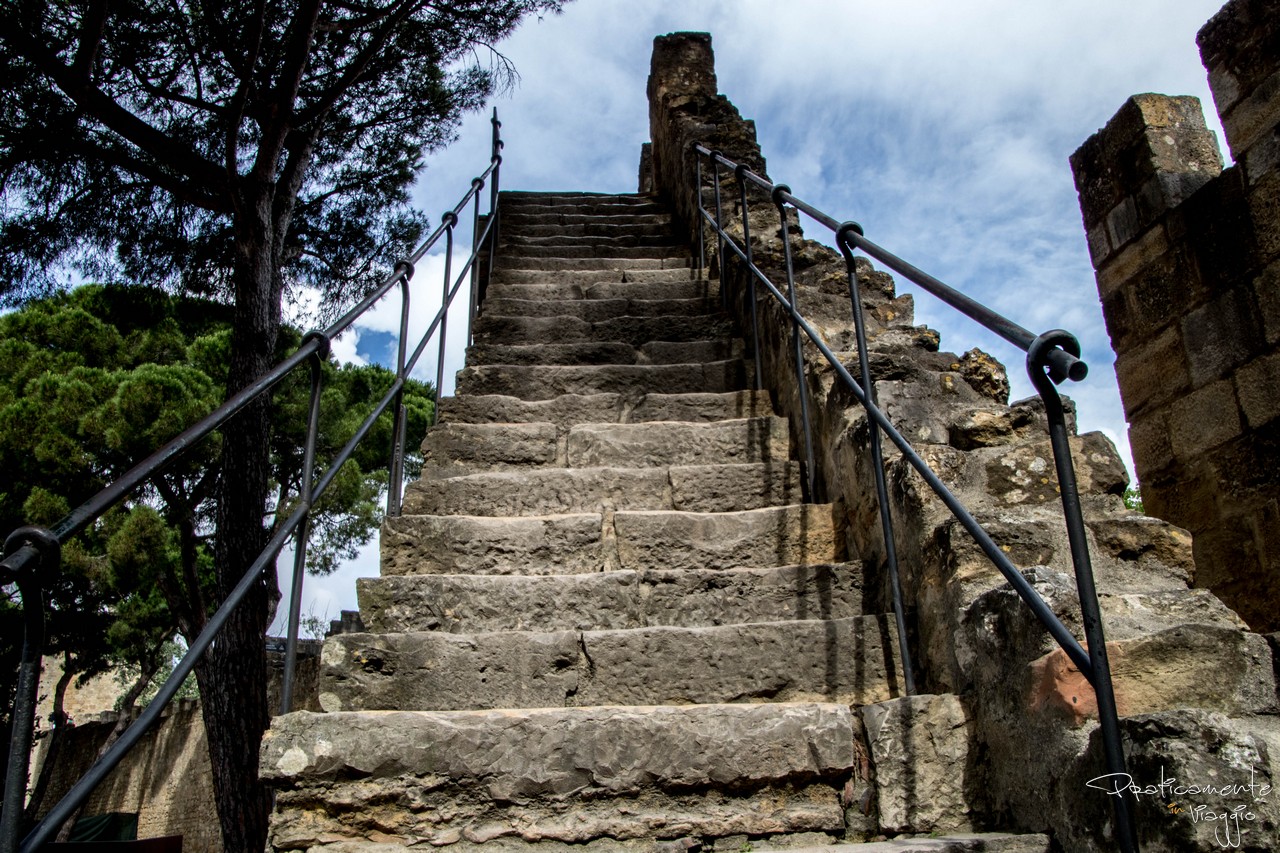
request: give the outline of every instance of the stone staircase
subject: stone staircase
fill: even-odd
[[[893,719],[909,718],[925,697],[903,701],[891,618],[864,609],[861,564],[849,561],[842,529],[830,506],[803,504],[786,421],[774,415],[767,393],[753,391],[744,345],[720,310],[714,282],[693,277],[688,249],[673,236],[669,212],[644,196],[504,193],[502,199],[503,242],[455,398],[443,401],[441,423],[426,437],[424,476],[405,493],[404,513],[384,525],[382,576],[359,582],[361,614],[369,633],[334,636],[323,647],[319,712],[276,717],[263,747],[262,773],[278,791],[271,841],[277,850],[382,851],[413,849],[719,851],[822,846],[877,836],[893,778],[869,746]],[[864,844],[862,850],[1046,851],[1045,836],[961,835]]]

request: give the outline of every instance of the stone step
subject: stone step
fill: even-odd
[[[1047,834],[982,833],[955,833],[897,837],[892,840],[858,843],[835,843],[823,845],[774,847],[770,845],[753,845],[753,850],[785,850],[789,853],[1050,853],[1054,849]]]
[[[481,310],[491,313],[503,314],[490,305],[490,300],[539,300],[557,303],[572,300],[590,300],[597,301],[623,299],[639,303],[672,302],[691,300],[706,300],[718,306],[719,294],[716,282],[705,279],[695,279],[687,281],[665,282],[602,282],[587,284],[568,282],[525,285],[511,284],[494,284],[489,289]],[[653,313],[684,314],[678,306],[667,312],[642,311],[638,316]]]
[[[558,290],[546,296],[539,295],[530,287],[504,288],[497,297],[492,291],[483,306],[483,312],[501,316],[544,317],[571,317],[591,323],[631,316],[693,316],[718,314],[721,309],[717,301],[700,296],[684,299],[610,298],[589,298],[580,293],[574,294],[575,287]],[[513,291],[523,298],[506,298]]]
[[[502,395],[519,397],[526,400],[544,400],[567,394],[582,395],[613,393],[665,392],[670,393],[722,393],[740,390],[748,384],[746,365],[741,359],[695,364],[570,366],[529,366],[483,365],[465,368],[457,374],[456,388],[459,395]]]
[[[518,190],[510,190],[500,193],[500,200],[504,205],[517,206],[540,205],[611,204],[635,207],[658,206],[665,210],[669,209],[655,201],[651,195],[636,193],[607,193],[579,190],[556,191]]]
[[[584,217],[582,221],[573,223],[555,222],[534,223],[526,221],[514,223],[504,219],[502,235],[503,239],[513,236],[528,237],[557,236],[557,235],[582,237],[584,243],[599,237],[652,236],[673,237],[673,228],[670,221],[651,216],[642,218],[629,216],[598,216]]]
[[[862,571],[859,565],[845,563],[747,569],[618,571],[562,576],[423,575],[356,579],[360,612],[365,626],[373,633],[428,631],[472,633],[537,629],[547,631],[613,630],[659,626],[691,627],[793,620],[840,619],[862,614]]]
[[[402,508],[406,514],[437,515],[521,516],[601,512],[610,509],[727,512],[787,504],[801,500],[798,462],[773,462],[769,463],[721,464],[643,468],[597,467],[574,469],[552,468],[532,470],[498,471],[416,481],[406,488]]]
[[[753,702],[828,701],[857,706],[880,702],[896,696],[901,682],[886,617],[870,615],[831,620],[804,620],[693,627],[664,626],[600,631],[520,631],[462,634],[435,631],[389,634],[340,634],[326,640],[321,655],[319,702],[326,712],[374,710],[464,710],[622,705],[637,706]]]
[[[619,258],[680,258],[687,259],[691,257],[690,249],[685,244],[658,246],[621,246],[609,244],[559,246],[543,245],[515,245],[505,247],[501,256],[510,261],[509,266],[518,267],[521,258],[583,258],[596,259]]]
[[[495,395],[475,395],[443,398],[440,402],[441,421],[449,423],[510,423],[549,422],[563,428],[578,423],[674,421],[710,421],[773,415],[773,410],[768,391],[738,391],[719,394],[710,393],[676,394],[653,393],[632,395],[619,393],[584,395],[565,395],[545,400],[527,401],[513,396]]]
[[[625,511],[498,518],[475,516],[403,515],[384,519],[381,538],[382,574],[387,576],[427,574],[560,575],[623,569],[732,569],[842,562],[846,552],[843,530],[837,526],[832,506],[810,504],[721,513],[670,511]]]
[[[502,233],[499,243],[499,252],[505,254],[518,253],[522,247],[541,248],[587,248],[594,251],[603,248],[635,248],[642,247],[683,248],[687,250],[686,244],[675,236],[670,234],[648,235],[626,234],[609,237],[591,237],[567,235],[530,236]]]
[[[599,268],[574,270],[549,270],[514,267],[506,267],[495,270],[489,279],[492,284],[550,284],[554,285],[573,284],[589,285],[604,282],[631,282],[640,283],[689,281],[694,277],[694,271],[686,266],[654,269]]]
[[[690,260],[686,258],[620,258],[604,259],[588,257],[582,258],[550,257],[541,258],[525,257],[510,257],[503,255],[495,259],[496,269],[524,269],[557,270],[561,271],[603,269],[615,270],[666,269],[690,268]]]
[[[489,845],[550,843],[590,851],[587,843],[600,838],[610,851],[629,838],[650,840],[635,853],[653,849],[651,839],[812,832],[843,833],[845,816],[839,795],[857,770],[857,728],[848,706],[829,703],[780,703],[648,708],[622,707],[450,712],[355,712],[324,714],[298,712],[274,718],[261,749],[261,777],[278,791],[270,838],[274,849],[326,850],[318,845],[342,839],[337,848],[371,853],[401,845]]]
[[[577,225],[601,223],[621,219],[638,224],[648,224],[663,225],[669,229],[673,227],[673,220],[670,213],[636,213],[630,208],[617,216],[561,212],[527,213],[518,206],[504,211],[502,215],[502,227],[518,230],[528,226],[555,225]]]
[[[654,341],[698,341],[735,336],[730,320],[717,316],[688,316],[674,315],[615,318],[593,323],[573,317],[527,317],[498,315],[486,313],[477,320],[473,337],[481,342],[503,344],[531,344],[594,341],[618,341],[638,345]]]
[[[660,341],[649,342],[638,347],[623,342],[604,342],[520,345],[477,344],[467,349],[466,363],[473,366],[488,365],[577,365],[584,366],[614,364],[630,365],[702,363],[740,359],[745,356],[745,343],[740,339],[722,339],[710,341],[672,342]]]
[[[488,470],[545,466],[576,469],[599,468],[643,469],[666,466],[785,462],[789,455],[787,419],[770,416],[757,418],[699,423],[673,422],[578,424],[563,433],[552,423],[502,424],[442,424],[430,430],[423,443],[425,476],[439,478]]]

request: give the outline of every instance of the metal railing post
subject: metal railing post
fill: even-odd
[[[721,301],[722,306],[727,309],[729,302],[727,283],[725,276],[723,222],[718,152],[713,152],[711,157],[713,172],[713,178],[715,205],[715,223],[717,235],[717,250],[716,259]]]
[[[388,486],[387,513],[388,517],[398,517],[400,513],[404,462],[404,446],[406,427],[406,417],[403,405],[402,390],[396,392],[393,415],[393,431]],[[396,381],[402,383],[406,376],[406,358],[410,300],[409,283],[414,272],[413,262],[401,261],[395,268],[400,273],[399,282],[402,298],[401,316],[397,356]]]
[[[698,262],[697,271],[699,279],[710,277],[706,272],[707,266],[704,233],[705,227],[704,222],[705,212],[702,190],[703,181],[701,156],[695,151],[695,161],[696,177],[695,181],[697,201],[699,216],[697,225],[698,247]]]
[[[904,678],[904,693],[909,696],[916,693],[901,587],[894,529],[884,469],[880,430],[878,424],[868,415],[869,444],[868,454],[873,473],[885,550],[885,556]],[[861,225],[850,222],[842,226],[837,235],[837,243],[846,261],[849,290],[859,363],[861,384],[867,401],[873,405],[878,405],[874,383],[871,376],[865,324],[865,313],[862,306],[854,257],[847,238],[847,232],[862,233]]]
[[[41,574],[56,572],[60,566],[60,543],[48,529],[35,527],[23,527],[13,532],[5,542],[5,562],[0,582],[17,584],[22,597],[23,641],[13,708],[10,715],[11,729],[2,808],[0,812],[0,852],[13,853],[17,848],[25,802],[41,663],[45,638],[44,593]],[[9,570],[8,558],[23,550],[35,551],[35,565],[18,571]]]
[[[281,690],[280,713],[285,714],[292,710],[293,692],[299,636],[300,615],[310,524],[310,513],[313,501],[313,482],[323,380],[323,365],[328,356],[330,343],[323,332],[311,331],[303,339],[319,338],[323,347],[310,357],[310,394],[307,435],[305,440],[299,499],[305,511],[295,536],[295,549],[286,640],[286,649]]]
[[[474,262],[471,266],[471,283],[467,316],[467,326],[466,339],[468,349],[472,344],[472,327],[478,305],[479,293],[479,264]],[[479,249],[481,236],[479,227],[480,207],[480,191],[484,186],[484,181],[478,177],[472,180],[472,185],[476,190],[473,209],[473,226],[472,255],[476,256]]]
[[[754,368],[754,387],[757,391],[762,390],[762,372],[759,339],[759,331],[757,301],[757,289],[755,276],[748,273],[748,292]],[[743,164],[735,168],[735,174],[739,183],[741,211],[743,230],[743,243],[748,269],[754,266],[751,243],[748,202],[745,174],[746,168]]]
[[[792,335],[797,381],[797,391],[801,413],[805,456],[804,463],[805,503],[816,503],[816,476],[808,398],[808,385],[805,375],[802,341],[798,319],[800,315],[794,277],[794,269],[789,237],[789,226],[785,203],[782,198],[782,193],[790,193],[789,186],[778,184],[773,190],[772,197],[780,216],[780,234],[783,246],[789,301],[793,316]]]
[[[448,317],[449,294],[451,281],[451,266],[454,228],[457,223],[457,214],[450,210],[441,217],[445,228],[445,236],[446,242],[444,262],[442,297],[442,317],[439,328],[440,337],[438,347],[436,378],[436,397],[440,398],[443,379]],[[431,425],[434,426],[437,421],[437,408],[433,407]]]
[[[1074,335],[1062,330],[1052,330],[1039,335],[1028,349],[1026,364],[1032,382],[1044,402],[1076,581],[1087,648],[1092,670],[1089,679],[1095,691],[1107,774],[1119,779],[1127,775],[1103,625],[1074,469],[1063,405],[1053,381],[1048,356],[1049,352],[1060,347],[1076,357],[1082,352]],[[1138,848],[1137,833],[1130,796],[1123,794],[1115,797],[1116,838],[1123,853],[1136,853]]]

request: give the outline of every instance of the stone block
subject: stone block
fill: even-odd
[[[1253,294],[1258,306],[1266,342],[1273,346],[1280,342],[1280,259],[1271,263],[1253,282]]]
[[[678,705],[724,702],[829,701],[858,705],[884,700],[898,693],[902,683],[890,626],[881,615],[823,621],[813,620],[686,628],[658,627],[626,631],[583,632],[583,654],[591,668],[572,700],[577,705]]]
[[[1115,370],[1127,419],[1132,422],[1148,413],[1166,405],[1172,400],[1187,393],[1191,388],[1186,351],[1183,344],[1182,326],[1175,323],[1165,327],[1154,338],[1139,342],[1129,348],[1122,348],[1117,355]]]
[[[1275,171],[1261,178],[1250,189],[1248,200],[1249,209],[1258,240],[1259,262],[1270,263],[1280,258],[1280,171]],[[1276,103],[1280,106],[1280,94]]]
[[[382,574],[389,575],[457,573],[480,574],[566,574],[600,571],[605,565],[605,555],[602,539],[602,518],[599,513],[512,518],[491,518],[471,516],[417,516],[405,515],[384,519],[381,536]]]
[[[1052,448],[1048,441],[1037,441],[1010,448],[994,448],[975,451],[984,466],[987,492],[993,496],[993,502],[1005,506],[1053,505],[1061,500]],[[1128,483],[1128,474],[1113,445],[1102,433],[1094,432],[1069,438],[1078,490],[1081,494],[1122,494]]]
[[[959,697],[951,694],[904,697],[866,706],[860,709],[870,747],[881,832],[888,834],[924,834],[973,828],[978,809],[975,799],[980,786],[975,778],[976,755],[971,755],[972,725]]]
[[[497,471],[437,480],[418,480],[404,490],[403,514],[418,515],[532,516],[602,511],[617,508],[654,510],[674,508],[667,469],[601,468],[575,469],[552,468],[532,471]]]
[[[1280,69],[1258,82],[1256,88],[1243,96],[1222,116],[1223,125],[1233,157],[1237,160],[1243,159],[1246,153],[1256,144],[1272,132],[1280,121]]]
[[[1229,375],[1231,371],[1252,357],[1261,347],[1262,333],[1256,311],[1247,288],[1240,287],[1230,290],[1187,314],[1181,322],[1183,344],[1192,388],[1198,388]]]
[[[708,421],[769,416],[774,414],[768,391],[739,391],[726,393],[695,393],[679,394],[651,393],[643,395],[629,412],[627,418],[628,422],[671,421]]]
[[[1174,448],[1169,433],[1169,411],[1162,409],[1154,411],[1143,412],[1129,427],[1129,450],[1133,452],[1133,465],[1138,474],[1138,482],[1143,483],[1150,479],[1155,479],[1174,463]]]
[[[792,504],[802,500],[800,463],[777,460],[763,463],[728,465],[673,466],[668,471],[670,483],[672,509],[691,512],[728,512]]]
[[[538,367],[495,365],[467,367],[458,373],[458,394],[477,395],[499,394],[529,400],[544,400],[563,395],[611,394],[637,391],[673,393],[723,393],[737,390],[747,383],[745,366],[740,359],[688,365],[623,365]]]
[[[279,789],[271,842],[279,849],[307,848],[326,841],[375,839],[403,845],[427,839],[435,844],[530,843],[554,841],[579,845],[595,839],[665,838],[843,830],[843,814],[836,794],[852,770],[854,731],[849,708],[833,704],[703,705],[686,708],[599,708],[446,712],[355,712],[315,715],[301,713],[278,718],[263,740],[260,773]]]
[[[1280,415],[1280,352],[1273,352],[1254,359],[1242,367],[1235,375],[1236,392],[1246,423],[1250,429],[1260,429]]]
[[[1141,237],[1103,264],[1095,263],[1100,295],[1105,300],[1167,252],[1170,247],[1163,224],[1156,224],[1146,230]]]
[[[642,569],[724,568],[837,562],[843,559],[845,549],[842,531],[836,527],[831,505],[806,504],[731,513],[693,513],[617,512],[614,517],[621,568]]]
[[[447,477],[489,469],[514,466],[554,464],[557,460],[557,428],[553,423],[534,423],[522,424],[441,424],[429,430],[422,446],[424,454],[424,473],[429,477]]]
[[[1239,435],[1241,431],[1240,413],[1232,382],[1228,380],[1221,380],[1202,387],[1171,403],[1168,421],[1173,452],[1177,460],[1185,462]]]
[[[589,424],[571,427],[568,435],[567,460],[571,467],[592,467],[612,465],[646,466],[774,462],[785,461],[790,453],[786,421],[778,416],[706,423],[655,422],[631,424]]]
[[[443,398],[440,404],[440,421],[451,423],[491,423],[550,422],[562,427],[575,423],[599,423],[620,421],[623,409],[623,397],[619,394],[592,394],[588,395],[562,395],[547,400],[529,401],[506,395],[468,395]]]

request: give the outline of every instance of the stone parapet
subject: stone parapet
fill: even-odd
[[[1106,323],[1117,358],[1116,369],[1146,511],[1189,529],[1195,536],[1196,584],[1215,590],[1258,631],[1280,628],[1280,522],[1275,419],[1280,410],[1265,387],[1276,388],[1280,259],[1280,158],[1276,127],[1280,117],[1280,19],[1271,3],[1237,0],[1226,5],[1200,32],[1198,42],[1236,165],[1224,170],[1196,98],[1146,94],[1133,96],[1104,128],[1087,140],[1071,159]]]

